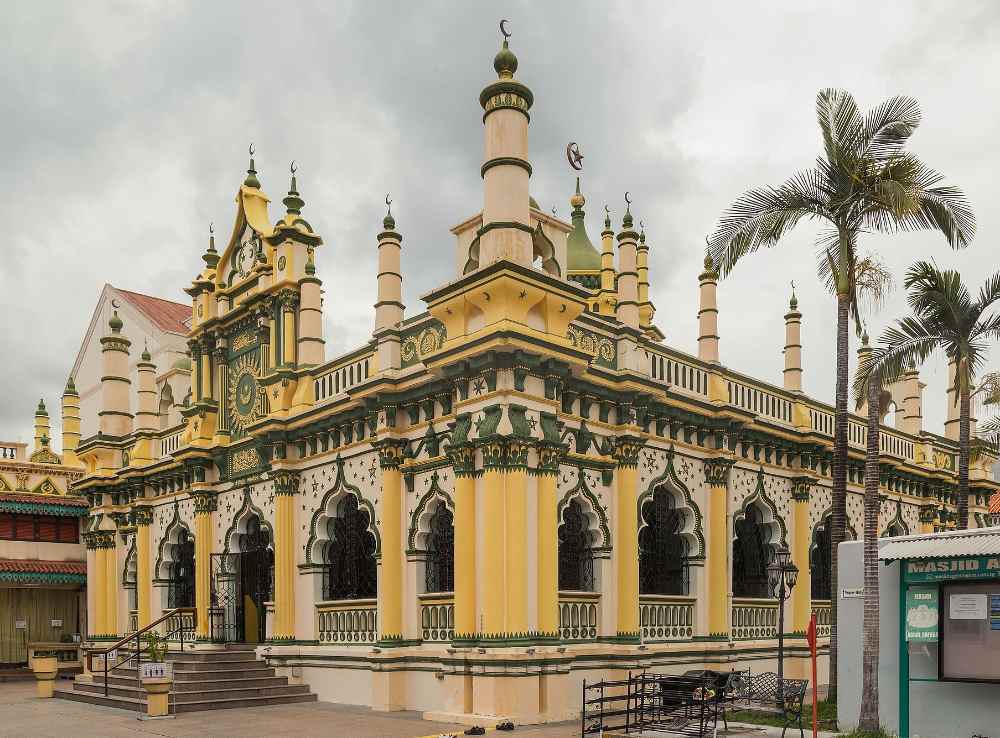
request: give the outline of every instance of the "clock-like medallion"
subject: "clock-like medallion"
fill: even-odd
[[[257,369],[252,352],[244,355],[230,367],[230,375],[228,403],[232,427],[234,435],[243,435],[247,426],[251,424],[259,418],[260,414],[258,398],[260,393],[260,388],[257,376]]]

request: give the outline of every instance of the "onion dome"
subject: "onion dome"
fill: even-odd
[[[120,333],[123,326],[123,322],[118,315],[117,310],[114,310],[112,318],[109,321],[109,326],[113,333]]]
[[[209,269],[215,269],[220,259],[219,255],[216,248],[214,236],[214,224],[210,224],[210,234],[209,245],[205,253],[202,257]]]
[[[518,61],[514,53],[510,51],[507,39],[505,38],[501,49],[494,58],[494,68],[500,79],[512,79],[518,67]]]
[[[580,181],[577,177],[575,194],[570,198],[570,203],[573,208],[571,218],[573,229],[567,237],[567,269],[571,272],[599,272],[601,268],[601,255],[592,243],[586,231],[584,206],[586,201],[580,190]]]
[[[43,416],[47,417],[48,415],[43,399],[40,399],[35,415],[37,417]]]
[[[247,176],[243,184],[248,187],[259,189],[261,186],[260,182],[257,177],[253,155],[254,151],[253,145],[251,143],[250,150],[250,158],[249,167],[247,171]]]

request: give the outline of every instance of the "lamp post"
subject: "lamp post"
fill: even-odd
[[[778,657],[777,672],[778,682],[777,689],[779,700],[783,697],[783,669],[784,647],[783,641],[784,621],[784,604],[789,598],[797,580],[798,569],[791,560],[791,554],[787,547],[780,545],[775,549],[773,560],[767,567],[768,583],[772,594],[778,601]]]

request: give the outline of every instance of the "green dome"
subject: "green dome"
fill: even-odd
[[[518,67],[518,61],[515,55],[509,48],[508,42],[505,38],[502,48],[495,57],[494,62],[494,68],[496,72],[501,79],[512,78]]]
[[[192,367],[191,358],[184,356],[182,356],[173,363],[172,368],[177,369],[183,370],[190,371]]]
[[[567,270],[571,272],[588,272],[601,271],[601,254],[593,245],[587,233],[585,223],[585,214],[582,208],[585,203],[585,197],[580,193],[579,184],[579,179],[577,179],[577,189],[570,202],[573,207],[571,218],[573,229],[567,237]]]

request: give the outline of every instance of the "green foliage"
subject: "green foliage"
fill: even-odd
[[[168,646],[166,638],[153,631],[146,633],[145,639],[148,652],[149,660],[157,663],[165,661]]]
[[[759,725],[765,725],[775,727],[783,727],[786,723],[781,716],[775,714],[750,710],[727,711],[727,720],[731,722],[738,722]],[[835,702],[823,700],[817,704],[817,719],[820,730],[829,730],[835,725],[837,714],[837,707]],[[803,726],[811,726],[812,714],[811,704],[803,703]]]

